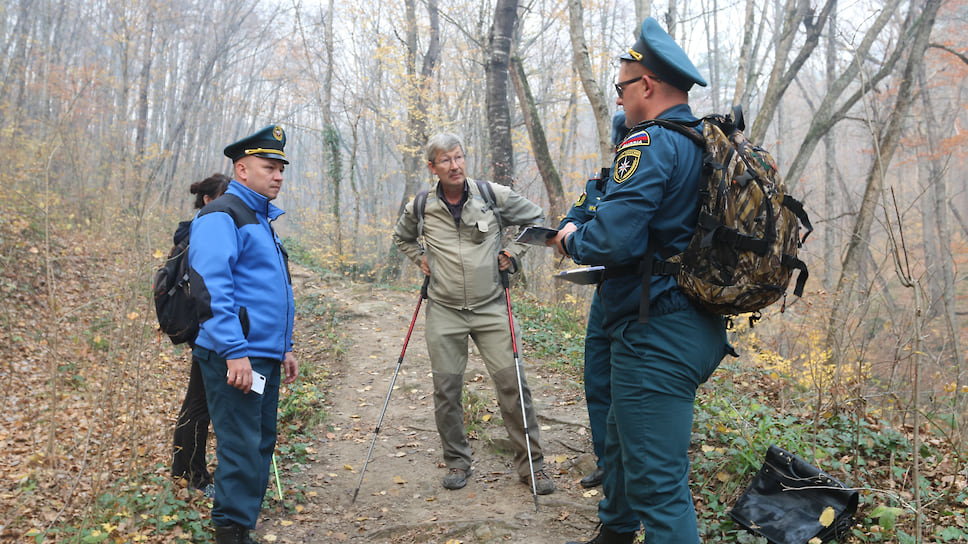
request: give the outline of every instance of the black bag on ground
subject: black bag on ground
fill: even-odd
[[[844,484],[795,455],[790,453],[775,445],[770,445],[763,465],[731,511],[730,516],[740,525],[755,534],[767,538],[772,544],[805,544],[815,537],[825,543],[845,537],[854,523],[853,516],[857,509],[859,497],[858,490],[847,488]]]
[[[171,248],[165,263],[155,271],[153,278],[153,290],[156,313],[161,331],[170,337],[171,341],[175,344],[194,341],[199,331],[199,323],[194,300],[191,295],[188,270],[189,266],[188,257],[189,238],[187,236]]]

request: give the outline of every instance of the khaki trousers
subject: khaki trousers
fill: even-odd
[[[455,310],[428,300],[426,316],[426,337],[434,381],[435,418],[442,445],[444,460],[448,468],[470,469],[472,451],[466,435],[461,399],[468,352],[468,337],[473,339],[480,352],[486,368],[494,384],[503,420],[514,450],[514,466],[520,478],[529,477],[530,471],[517,377],[512,348],[506,301],[503,296],[475,310]],[[522,369],[521,380],[531,453],[535,471],[543,469],[543,456],[539,439],[539,430],[530,392]],[[515,322],[515,337],[518,341],[520,355],[520,329]]]

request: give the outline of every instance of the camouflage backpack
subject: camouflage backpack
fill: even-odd
[[[703,135],[688,126],[663,120],[653,120],[649,123],[675,130],[689,137],[704,149],[696,231],[684,252],[671,256],[660,250],[655,252],[666,261],[654,262],[653,273],[675,275],[681,291],[698,305],[713,313],[731,315],[754,312],[751,322],[759,317],[758,311],[784,297],[794,271],[799,271],[793,293],[800,297],[809,274],[805,263],[797,257],[798,249],[813,229],[802,204],[786,193],[773,158],[766,150],[751,143],[742,132],[745,127],[741,107],[735,106],[731,115],[711,115],[702,119]],[[807,231],[800,238],[800,222]]]

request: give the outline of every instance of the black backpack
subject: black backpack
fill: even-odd
[[[170,251],[167,259],[153,274],[153,290],[156,312],[160,330],[168,336],[174,344],[189,342],[193,343],[200,329],[200,321],[196,309],[196,305],[191,293],[188,252],[190,235],[186,235],[184,239],[175,244]],[[238,229],[243,224],[255,222],[254,213],[240,198],[232,194],[226,194],[211,202],[199,211],[199,215],[215,212],[224,212],[230,215]],[[285,254],[285,248],[279,247]]]
[[[174,344],[194,341],[199,331],[199,324],[195,302],[191,295],[189,279],[189,236],[187,236],[172,247],[165,262],[154,272],[153,281],[154,302],[160,330],[168,336]]]

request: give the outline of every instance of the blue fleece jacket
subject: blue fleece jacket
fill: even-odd
[[[266,198],[233,179],[225,194],[202,209],[192,224],[189,257],[192,292],[197,304],[201,326],[195,345],[212,350],[222,358],[260,357],[282,360],[286,352],[292,351],[294,304],[287,254],[270,224],[284,212]]]

